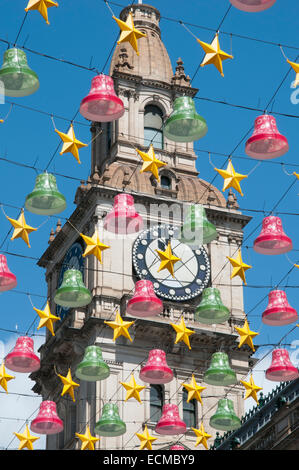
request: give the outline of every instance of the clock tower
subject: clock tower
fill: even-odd
[[[234,256],[242,241],[244,225],[251,219],[240,212],[232,194],[227,201],[219,190],[199,177],[193,143],[178,143],[168,140],[163,133],[163,124],[171,112],[174,99],[181,96],[194,97],[198,90],[192,87],[180,58],[174,71],[161,37],[159,12],[156,8],[140,3],[122,9],[119,17],[124,21],[132,10],[135,27],[147,35],[138,40],[139,57],[127,42],[116,46],[111,62],[109,74],[113,77],[116,93],[124,101],[125,113],[119,120],[109,123],[91,123],[92,144],[90,177],[78,187],[75,197],[76,209],[50,243],[37,264],[46,269],[46,280],[51,311],[62,318],[55,323],[55,337],[48,332],[45,344],[40,348],[41,368],[30,376],[35,382],[33,390],[45,399],[55,401],[65,428],[60,434],[47,436],[47,449],[80,449],[81,444],[74,433],[84,434],[87,424],[94,436],[95,423],[100,419],[104,403],[115,403],[118,407],[120,418],[126,425],[126,433],[117,437],[102,437],[96,444],[96,449],[139,449],[140,442],[134,433],[142,433],[146,423],[149,433],[157,438],[152,449],[166,449],[179,440],[186,448],[195,449],[196,436],[191,429],[204,424],[205,431],[212,435],[210,445],[217,432],[209,426],[209,419],[217,410],[217,399],[225,396],[233,401],[235,412],[240,418],[243,413],[243,389],[239,383],[233,387],[218,387],[201,383],[214,352],[221,351],[228,353],[231,367],[241,379],[248,370],[252,351],[246,346],[238,350],[238,336],[234,328],[244,324],[243,293],[239,278],[230,279],[231,271],[226,256]],[[193,248],[179,241],[177,232],[191,203],[199,203],[205,207],[208,219],[216,226],[218,238],[206,245],[199,245]],[[102,222],[113,206],[114,197],[120,193],[133,195],[136,209],[143,219],[144,226],[139,232],[128,235],[118,235],[105,230]],[[64,269],[74,267],[82,272],[84,284],[91,291],[92,301],[86,307],[66,309],[54,304],[54,295],[62,280]],[[127,313],[126,306],[134,291],[135,282],[141,279],[151,280],[156,294],[163,303],[163,312],[156,317],[136,318]],[[195,308],[200,302],[203,289],[210,286],[219,288],[224,305],[230,310],[230,319],[220,325],[198,323],[194,317]],[[76,379],[75,369],[82,360],[86,346],[99,346],[110,369],[110,376],[104,380],[93,382]],[[165,350],[168,365],[174,373],[174,380],[164,385],[151,385],[140,380],[139,373],[152,349]],[[179,436],[162,436],[154,431],[161,415],[163,404],[177,404],[180,416],[187,424],[187,432]],[[146,152],[152,142],[156,157],[166,163],[159,171],[159,182],[148,172],[140,172],[141,160],[135,148]],[[92,255],[83,257],[85,245],[80,233],[91,237],[97,229],[102,243],[111,247],[102,254],[103,265]],[[122,336],[113,341],[113,330],[104,322],[115,320],[117,310],[125,321],[135,321],[129,329],[132,341]],[[75,403],[67,396],[61,397],[61,382],[56,373],[66,375],[69,368],[78,384]],[[165,250],[168,243],[179,260],[174,266],[174,279],[166,269],[159,272],[160,260],[156,250]],[[196,400],[187,401],[187,394],[181,383],[190,383],[192,373],[198,384],[207,387],[202,393],[203,406]],[[126,401],[126,391],[120,382],[129,382],[132,372],[137,383],[145,386],[140,395],[142,403],[132,399]],[[194,333],[190,338],[191,350],[182,341],[175,344],[176,334],[171,324],[179,324],[182,318]]]

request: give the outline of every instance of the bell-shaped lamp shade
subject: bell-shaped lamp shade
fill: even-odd
[[[292,307],[291,307],[289,303],[285,292],[280,290],[274,290],[269,293],[269,298],[268,305],[266,309],[262,315],[262,319],[263,323],[272,326],[281,326],[289,324],[298,321],[298,316],[297,311]]]
[[[65,198],[58,190],[55,176],[51,174],[47,173],[41,173],[36,178],[35,186],[32,192],[26,197],[25,206],[27,210],[35,214],[42,215],[52,215],[57,214],[65,210],[66,206],[66,202]]]
[[[92,298],[90,291],[86,288],[83,282],[82,274],[79,270],[73,269],[69,269],[64,272],[62,284],[57,290],[54,298],[54,302],[59,305],[63,307],[75,308],[84,306],[90,303]]]
[[[218,234],[215,226],[207,219],[206,212],[203,206],[199,204],[195,204],[190,206],[183,225],[181,229],[180,240],[181,242],[191,246],[198,246],[209,243],[217,238]]]
[[[75,373],[76,377],[82,380],[90,382],[98,381],[103,380],[109,377],[110,373],[110,368],[103,359],[102,354],[101,348],[94,345],[86,347],[83,359],[78,365]]]
[[[206,135],[208,128],[205,119],[196,112],[194,101],[191,97],[184,96],[175,99],[173,107],[173,111],[167,120],[164,126],[164,135],[170,140],[177,142],[192,142],[198,140]]]
[[[17,281],[16,277],[9,269],[7,265],[7,260],[5,256],[6,255],[0,254],[0,292],[8,291],[8,290],[12,289],[17,286]]]
[[[120,193],[114,197],[114,205],[112,209],[106,216],[104,219],[104,229],[110,232],[120,234],[128,234],[138,232],[143,229],[143,220],[141,216],[136,212],[134,204],[134,200],[133,196],[124,193]]]
[[[263,219],[262,228],[260,235],[255,239],[254,244],[254,250],[260,254],[271,255],[276,255],[285,253],[291,251],[293,247],[291,239],[284,233],[281,220],[279,217],[273,216],[268,216]]]
[[[22,336],[17,339],[16,344],[13,350],[6,356],[4,361],[5,367],[12,371],[24,373],[30,373],[36,371],[40,368],[40,360],[34,352],[34,343],[31,337],[26,336]]]
[[[285,382],[297,379],[299,375],[298,369],[294,366],[290,360],[288,351],[286,349],[278,348],[272,351],[272,362],[270,366],[266,371],[266,379],[272,381]]]
[[[210,287],[203,290],[202,295],[201,303],[197,306],[194,317],[195,320],[201,323],[208,324],[213,324],[224,323],[230,317],[230,313],[228,308],[223,304],[221,299],[220,292],[217,288]]]
[[[260,12],[265,10],[273,6],[276,1],[277,0],[230,0],[231,4],[240,10],[247,12]]]
[[[158,434],[165,435],[171,435],[184,434],[186,431],[186,424],[180,419],[179,413],[178,406],[174,404],[165,404],[162,409],[162,415],[155,428],[155,430]]]
[[[52,401],[43,401],[40,405],[40,409],[38,414],[36,418],[31,422],[30,429],[34,432],[38,434],[54,434],[59,433],[63,430],[64,426],[63,427],[63,422],[58,416],[56,407],[56,403]]]
[[[14,48],[5,50],[3,64],[0,70],[0,81],[4,87],[4,95],[12,97],[24,97],[33,94],[39,87],[39,82],[37,74],[29,68],[24,50]]]
[[[133,296],[128,302],[126,310],[131,315],[142,318],[147,317],[152,317],[157,315],[163,312],[163,304],[161,300],[156,296],[152,282],[148,280],[138,280],[135,285],[135,291]]]
[[[142,367],[139,376],[142,381],[147,383],[156,384],[162,384],[169,383],[173,378],[173,372],[169,367],[166,361],[166,355],[164,351],[159,349],[154,349],[149,352],[149,356],[146,365]]]
[[[118,406],[113,403],[106,403],[103,407],[102,413],[101,417],[95,426],[95,433],[101,436],[112,437],[120,436],[126,432],[126,425],[121,419],[119,415]]]
[[[238,383],[237,382],[236,372],[232,370],[229,363],[229,359],[227,354],[223,352],[217,352],[212,355],[210,367],[205,371],[203,381],[211,385],[220,386],[226,386]]]
[[[264,114],[255,119],[253,135],[246,141],[245,150],[246,154],[255,159],[265,160],[279,157],[285,154],[290,149],[286,137],[279,133],[276,125],[276,121],[274,117],[269,115]]]
[[[210,418],[210,426],[215,429],[225,431],[231,431],[237,429],[241,426],[241,422],[235,413],[234,408],[233,401],[229,399],[220,399],[218,402],[217,410],[215,414]]]

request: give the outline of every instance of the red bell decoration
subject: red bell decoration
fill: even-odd
[[[289,305],[285,291],[278,290],[274,290],[269,293],[269,300],[268,305],[266,309],[262,315],[262,321],[266,324],[272,326],[281,326],[289,324],[294,322],[298,320],[298,315],[296,310]]]
[[[3,292],[14,288],[17,284],[16,276],[10,271],[7,265],[7,261],[5,256],[1,254],[0,255],[0,292]]]
[[[248,12],[258,12],[263,11],[273,6],[276,1],[277,0],[230,0],[231,4],[240,10]]]
[[[187,449],[183,446],[179,445],[174,445],[172,446],[171,446],[169,450],[185,450]]]
[[[105,216],[104,223],[104,229],[110,232],[121,234],[128,234],[138,232],[143,229],[143,220],[141,216],[136,212],[134,205],[134,200],[133,196],[124,193],[120,193],[114,197],[114,205],[110,213]]]
[[[155,430],[158,434],[165,435],[171,435],[182,434],[186,432],[186,425],[180,418],[179,413],[178,406],[174,404],[165,404],[162,409],[162,415],[155,428]]]
[[[31,337],[26,336],[22,336],[17,339],[16,344],[12,352],[9,353],[5,358],[4,362],[6,367],[10,370],[17,372],[28,373],[36,371],[40,368],[40,362],[39,358],[35,355],[34,350],[34,343]]]
[[[159,349],[154,349],[149,352],[148,360],[145,366],[141,369],[139,377],[144,382],[154,384],[162,384],[169,383],[173,378],[173,372],[169,367],[166,361],[166,355],[164,351]]]
[[[125,113],[124,105],[121,99],[115,94],[114,87],[114,83],[112,77],[102,74],[92,78],[91,88],[89,94],[81,101],[80,112],[87,120],[98,122],[110,122],[118,119]]]
[[[57,414],[56,407],[56,403],[52,401],[42,401],[38,415],[31,423],[30,428],[32,431],[38,434],[54,434],[58,433],[62,431],[64,426],[62,421]]]
[[[266,379],[272,381],[289,381],[297,379],[299,376],[298,370],[291,362],[289,358],[289,354],[287,350],[278,348],[272,352],[272,363],[270,367],[266,371]]]
[[[253,158],[262,160],[276,158],[285,154],[289,149],[287,138],[280,134],[277,128],[275,118],[272,116],[264,114],[255,119],[254,130],[253,135],[247,140],[245,148],[246,153]]]
[[[282,254],[288,252],[292,249],[292,240],[284,233],[281,220],[279,217],[273,216],[268,216],[263,219],[262,230],[260,234],[254,242],[254,250],[260,254],[271,255],[275,255]]]
[[[154,291],[153,283],[148,280],[138,280],[135,285],[135,291],[133,297],[128,301],[127,308],[127,313],[142,318],[155,316],[163,312],[163,304],[161,300],[157,297]]]

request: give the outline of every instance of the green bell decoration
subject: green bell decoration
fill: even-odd
[[[100,419],[95,426],[95,433],[101,436],[113,437],[123,435],[126,431],[126,425],[120,418],[117,404],[108,403],[103,406],[102,415]]]
[[[4,92],[6,96],[15,97],[24,97],[33,94],[39,87],[39,82],[37,74],[30,69],[27,63],[26,53],[22,50],[17,48],[13,48],[5,50],[3,64],[0,71],[0,80],[4,86]]]
[[[103,380],[109,377],[110,373],[110,369],[108,365],[104,362],[101,349],[98,346],[92,345],[85,349],[84,357],[77,367],[75,373],[76,377],[82,380],[90,382],[98,381]]]
[[[234,412],[234,408],[232,400],[228,399],[221,399],[218,401],[218,405],[216,413],[211,417],[209,423],[212,428],[219,430],[225,431],[229,431],[237,429],[241,426],[241,422]]]
[[[192,142],[201,138],[204,137],[208,130],[206,122],[204,118],[197,114],[194,103],[191,97],[184,96],[175,99],[173,107],[173,111],[167,120],[164,127],[164,135],[169,139],[176,142]]]
[[[73,269],[69,269],[64,272],[62,284],[61,285],[56,292],[54,299],[55,303],[63,307],[67,307],[71,308],[80,307],[84,306],[90,303],[92,298],[90,291],[86,288],[83,282],[82,274],[79,270]]]
[[[228,355],[223,352],[217,352],[212,355],[211,363],[209,369],[205,373],[203,378],[204,382],[211,385],[220,386],[225,386],[235,384],[237,383],[237,379],[235,371],[230,368]]]
[[[199,204],[191,205],[186,216],[184,223],[181,229],[180,240],[181,242],[192,246],[206,244],[217,238],[218,234],[215,226],[207,219],[206,212],[203,206]]]
[[[230,313],[228,307],[224,306],[221,299],[220,292],[217,288],[209,287],[204,289],[202,293],[202,298],[200,303],[196,309],[194,317],[196,321],[206,324],[213,324],[224,323],[230,317]]]
[[[66,206],[66,202],[65,198],[58,190],[55,176],[51,174],[47,173],[41,173],[36,178],[35,186],[32,192],[26,197],[25,206],[26,209],[31,212],[40,215],[52,215],[57,214],[65,210]]]

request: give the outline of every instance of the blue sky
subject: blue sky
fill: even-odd
[[[213,66],[200,68],[192,85],[199,89],[197,96],[257,108],[264,109],[290,67],[286,62],[278,46],[249,40],[223,33],[253,37],[275,43],[298,47],[298,4],[292,0],[278,0],[273,7],[261,13],[249,14],[232,7],[220,30],[220,42],[222,49],[230,53],[232,44],[233,60],[224,61],[224,79]],[[24,45],[30,49],[89,67],[90,63],[101,71],[119,30],[103,0],[66,0],[59,2],[59,8],[49,8],[49,27],[37,12],[29,12],[18,41],[18,47]],[[244,289],[245,311],[249,312],[293,266],[284,255],[266,257],[255,253],[251,247],[259,232],[264,213],[251,212],[247,209],[263,209],[270,212],[295,179],[284,172],[299,171],[297,155],[298,133],[298,119],[276,115],[278,130],[288,138],[290,151],[279,159],[261,163],[251,175],[241,183],[244,196],[237,195],[239,204],[244,213],[254,217],[244,231],[245,238],[256,227],[255,231],[243,245],[243,260],[254,267],[245,274],[249,286]],[[148,3],[160,9],[162,36],[174,68],[179,57],[183,59],[186,72],[192,77],[203,57],[203,51],[192,36],[179,24],[170,18],[212,29],[215,31],[187,25],[201,41],[211,42],[215,32],[229,5],[229,0],[204,0],[190,1],[168,0],[160,1],[152,0]],[[27,52],[28,64],[39,76],[41,88],[32,96],[21,98],[8,98],[7,102],[13,102],[72,119],[78,108],[81,100],[89,91],[93,72]],[[0,156],[44,170],[60,142],[49,116],[14,106],[6,122],[0,125]],[[230,154],[252,126],[259,112],[235,108],[203,100],[196,100],[197,111],[206,119],[209,131],[203,139],[195,143],[198,170],[202,179],[211,181],[215,174],[206,154],[199,150],[210,150],[213,164],[219,168],[225,163],[225,158],[212,153]],[[0,161],[1,171],[0,203],[23,207],[26,195],[33,189],[36,172]],[[1,317],[1,328],[26,332],[36,315],[27,296],[11,291],[0,295]],[[50,230],[56,226],[57,218],[48,219],[25,212],[27,224],[37,227],[43,223],[37,232],[30,234],[31,249],[21,240],[5,241],[3,251],[39,258],[47,247]],[[9,267],[18,277],[18,290],[46,296],[47,292],[43,269],[39,268],[34,260],[7,255]],[[26,0],[1,0],[0,39],[14,43],[25,13]],[[87,179],[90,167],[90,146],[80,150],[81,165],[69,154],[60,156],[58,151],[48,170],[81,179]],[[270,327],[261,324],[261,315],[267,304],[266,298],[249,316],[251,329],[260,332],[255,344],[275,344],[294,326]],[[292,87],[295,73],[291,71],[276,95],[272,110],[279,113],[298,115],[299,105],[291,103]],[[292,238],[294,250],[288,254],[292,262],[299,262],[299,235],[296,215],[281,215],[285,232]],[[67,200],[67,208],[61,216],[68,217],[75,208],[73,201],[79,181],[57,177],[57,183]],[[298,214],[299,182],[295,182],[275,211]],[[258,162],[246,158],[243,140],[232,156],[235,170],[242,174],[248,174]],[[90,140],[90,131],[84,118],[78,114],[76,120],[86,125],[75,124],[76,137],[87,144]],[[289,303],[299,310],[298,288],[286,288]],[[294,267],[283,285],[299,286],[299,271]],[[0,211],[1,244],[10,227],[5,215]],[[16,335],[0,330],[0,340],[8,346]],[[63,132],[67,131],[70,122],[55,118],[55,126]],[[299,49],[283,48],[290,60],[295,61]],[[286,344],[294,344],[299,335],[297,329],[286,337]],[[17,218],[19,210],[3,206],[8,217]],[[30,296],[36,308],[42,308],[45,298]],[[10,111],[10,103],[0,105],[0,119]],[[218,174],[214,183],[221,190],[223,180]],[[0,41],[0,56],[5,52],[7,45]],[[119,16],[120,6],[111,5],[115,15]],[[28,416],[25,404],[23,417]],[[0,417],[6,412],[3,405]],[[9,443],[0,439],[3,446]],[[284,167],[276,162],[284,162]]]

